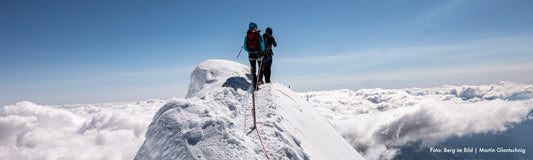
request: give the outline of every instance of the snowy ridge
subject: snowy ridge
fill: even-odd
[[[366,159],[392,159],[398,154],[399,148],[412,142],[421,142],[422,147],[431,147],[440,142],[454,136],[458,137],[482,133],[497,134],[510,128],[515,124],[528,120],[533,120],[533,86],[508,82],[502,82],[496,84],[477,86],[446,86],[433,88],[389,89],[363,89],[356,91],[344,90],[309,92],[300,94],[316,107],[352,145],[362,153]]]
[[[146,139],[134,159],[265,159],[256,133],[246,134],[252,125],[251,108],[251,97],[248,91],[250,87],[249,68],[241,64],[223,60],[208,60],[199,65],[192,73],[189,91],[186,99],[180,99],[167,104],[156,113],[146,135]],[[259,130],[267,151],[271,159],[363,159],[355,149],[341,137],[329,123],[308,103],[296,93],[279,83],[272,83],[264,86],[257,94],[257,121]]]

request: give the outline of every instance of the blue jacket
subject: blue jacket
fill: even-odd
[[[262,37],[260,36],[259,35],[259,39],[261,47],[261,51],[263,51],[264,53],[265,49],[265,45]],[[248,51],[246,43],[247,39],[248,39],[246,35],[245,37],[244,42],[244,47],[245,51],[247,51],[249,53],[253,53],[257,54],[258,53],[257,51],[253,52]]]

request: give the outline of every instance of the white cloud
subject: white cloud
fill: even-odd
[[[151,100],[138,102],[78,105],[54,106],[47,106],[37,105],[30,102],[20,102],[14,105],[7,105],[0,108],[0,159],[132,159],[145,138],[144,137],[147,127],[157,109],[168,101],[161,100]]]
[[[397,90],[371,89],[366,89],[355,91],[343,90],[301,93],[304,98],[309,97],[309,101],[315,104],[320,111],[326,116],[346,139],[369,159],[391,159],[401,147],[411,142],[420,141],[424,147],[430,147],[452,136],[462,136],[481,133],[497,133],[505,131],[513,124],[519,123],[528,119],[533,108],[533,86],[506,82],[494,85],[472,86],[449,86],[422,89],[418,88]]]

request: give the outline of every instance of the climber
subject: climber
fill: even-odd
[[[265,47],[263,39],[260,34],[260,32],[257,28],[257,24],[253,22],[250,22],[248,31],[244,41],[244,48],[248,53],[248,55],[251,67],[252,83],[253,86],[255,91],[257,86],[256,68],[256,61],[260,67],[262,62],[264,51],[265,51]]]
[[[270,80],[271,74],[271,69],[273,53],[272,49],[272,45],[276,48],[277,44],[272,34],[272,29],[269,27],[267,27],[264,34],[263,35],[265,46],[264,58],[263,58],[261,71],[259,77],[259,84],[263,84],[263,76],[264,74],[266,84],[267,83],[271,83],[271,78]]]

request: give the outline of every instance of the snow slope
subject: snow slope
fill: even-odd
[[[255,131],[247,134],[252,124],[252,118],[250,112],[251,106],[250,81],[249,68],[239,63],[223,60],[207,60],[199,65],[193,72],[191,76],[191,82],[186,99],[180,99],[165,105],[156,113],[146,135],[146,139],[136,156],[136,160],[151,159],[266,159]],[[363,159],[361,155],[348,143],[341,136],[314,108],[297,94],[282,84],[274,83],[265,85],[257,93],[257,124],[267,152],[271,159]]]
[[[334,126],[345,139],[368,159],[393,159],[399,152],[399,148],[414,142],[420,142],[423,147],[429,148],[451,137],[460,137],[475,134],[497,134],[512,128],[516,124],[529,120],[533,120],[533,86],[524,84],[502,82],[498,84],[475,86],[447,86],[432,88],[388,89],[364,89],[356,91],[345,90],[309,92],[299,94],[314,105]],[[519,139],[523,137],[515,137]]]

